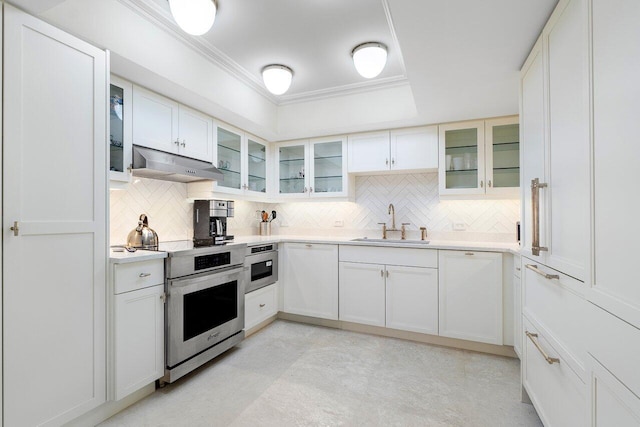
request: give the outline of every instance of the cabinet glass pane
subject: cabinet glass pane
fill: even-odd
[[[493,187],[519,187],[519,124],[512,124],[493,127]]]
[[[122,88],[110,84],[110,171],[124,172],[124,162],[123,158],[124,150],[123,146],[124,126],[124,111],[123,98],[124,92]]]
[[[474,128],[469,129],[449,130],[445,132],[445,147],[446,189],[463,188],[478,188],[478,130]]]
[[[305,150],[303,145],[284,147],[279,148],[279,192],[283,194],[296,193],[303,193],[305,185],[305,178],[304,160]]]
[[[342,146],[342,141],[337,141],[333,142],[319,143],[314,144],[314,183],[313,190],[315,193],[338,192],[342,192],[342,186],[343,180],[342,173],[343,169]]]
[[[249,139],[248,142],[248,180],[249,190],[261,192],[266,192],[266,147],[263,145]]]
[[[217,136],[218,142],[218,167],[222,172],[224,176],[224,181],[217,181],[218,186],[237,189],[241,189],[241,136],[221,128],[218,128]]]

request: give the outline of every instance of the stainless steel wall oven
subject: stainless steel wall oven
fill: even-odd
[[[166,366],[164,382],[172,382],[230,348],[244,338],[244,300],[246,273],[244,265],[246,245],[226,245],[194,249],[167,251],[169,255],[166,261],[166,286],[168,298],[165,314],[166,333]]]

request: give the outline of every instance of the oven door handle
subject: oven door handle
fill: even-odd
[[[214,279],[222,284],[228,282],[224,278],[236,275],[241,275],[246,272],[247,267],[242,265],[231,268],[211,271],[201,274],[168,280],[168,287],[170,294],[172,289],[176,289],[178,288],[183,289],[187,287],[198,287],[205,282],[209,282]],[[203,287],[211,287],[210,285],[206,285]]]

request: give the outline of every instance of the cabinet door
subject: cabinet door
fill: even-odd
[[[522,349],[522,339],[523,335],[522,328],[522,288],[521,279],[519,276],[513,275],[514,299],[514,350],[521,359]],[[518,265],[520,262],[518,259]]]
[[[119,400],[147,385],[164,375],[164,284],[152,287],[115,295],[115,325],[114,329],[115,337],[115,399]]]
[[[634,394],[607,369],[590,355],[591,375],[591,399],[592,409],[590,412],[592,419],[590,425],[597,427],[606,427],[610,426],[623,427],[635,427],[640,425],[640,398]]]
[[[291,243],[284,245],[284,269],[283,273],[284,291],[284,311],[290,313],[337,320],[338,316],[338,245],[310,244],[301,244]]]
[[[167,152],[178,152],[179,103],[140,87],[134,85],[133,90],[133,144],[156,149]]]
[[[502,311],[503,307],[502,296],[502,254],[494,253],[454,251],[439,251],[439,335],[448,337],[488,343],[502,345],[503,327]]]
[[[520,184],[520,140],[518,116],[485,121],[485,139],[486,193],[508,196],[518,196]]]
[[[391,170],[413,170],[434,169],[438,169],[438,130],[437,126],[424,127],[398,130],[393,130],[390,135],[391,141]]]
[[[593,80],[594,184],[595,276],[590,300],[640,329],[640,290],[636,272],[638,232],[636,224],[640,207],[637,190],[640,179],[640,169],[636,164],[640,156],[640,144],[630,141],[637,141],[637,121],[640,116],[640,81],[637,77],[640,69],[640,2],[633,0],[593,0]]]
[[[180,104],[179,109],[179,154],[208,162],[213,162],[213,120],[209,117],[199,112],[184,106]]]
[[[106,271],[108,256],[106,251],[107,149],[108,64],[105,52],[4,3],[4,82],[4,105],[12,108],[3,108],[3,225],[3,296],[3,422],[7,426],[61,425],[102,404],[106,398]],[[9,230],[15,220],[18,226],[15,232]]]
[[[437,335],[438,331],[438,269],[398,266],[386,266],[387,281],[386,286],[386,327],[391,328]]]
[[[376,132],[352,135],[348,136],[348,173],[367,172],[386,171],[390,170],[390,134],[388,130],[383,132]]]
[[[549,223],[547,265],[583,281],[587,280],[587,261],[590,254],[590,141],[589,98],[588,9],[587,0],[570,0],[562,12],[553,14],[555,19],[542,36],[547,46],[549,82],[548,87],[549,122],[548,127],[548,188],[543,190],[548,198],[548,210],[546,219]]]
[[[325,138],[311,141],[309,145],[310,151],[309,160],[310,158],[310,195],[313,197],[335,197],[346,196],[348,190],[347,186],[346,149],[346,138],[337,137],[339,138]]]
[[[340,262],[339,273],[339,318],[340,320],[385,327],[385,265]]]
[[[521,173],[522,179],[521,198],[522,202],[521,241],[523,254],[544,263],[546,259],[546,252],[541,252],[537,255],[533,255],[531,250],[533,241],[533,213],[531,183],[536,178],[541,182],[545,182],[545,136],[544,127],[545,119],[544,96],[544,75],[542,55],[542,44],[540,40],[534,47],[522,70],[521,77],[520,133],[521,137]],[[546,231],[546,221],[540,221],[540,246],[547,246]],[[539,208],[540,213],[545,211],[545,198],[541,196]],[[546,189],[539,190],[544,193]]]
[[[254,193],[265,195],[267,191],[268,182],[267,178],[268,164],[267,147],[266,143],[252,136],[247,138],[247,144],[245,160],[247,164],[244,169],[247,171],[247,177],[245,181],[245,190]]]
[[[309,192],[308,167],[308,141],[299,141],[294,143],[279,144],[277,148],[276,160],[278,169],[278,195],[281,197],[308,197]]]
[[[484,121],[474,121],[461,123],[439,125],[439,194],[444,195],[479,194],[485,194],[485,176]]]
[[[129,182],[131,177],[130,168],[132,161],[132,94],[133,88],[132,84],[115,76],[111,76],[109,108],[110,131],[109,158],[110,156],[109,169],[109,177],[111,181]]]
[[[242,194],[242,152],[243,138],[240,132],[218,126],[217,131],[217,166],[224,175],[224,180],[215,182],[217,187],[226,192],[238,194]]]

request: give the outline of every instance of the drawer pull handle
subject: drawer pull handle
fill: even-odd
[[[538,350],[549,364],[558,363],[560,363],[560,360],[558,358],[554,358],[547,355],[546,353],[542,348],[537,339],[538,335],[537,333],[532,333],[528,331],[524,332]]]
[[[531,270],[547,279],[558,279],[561,277],[558,275],[548,274],[538,268],[538,266],[536,265],[526,264],[526,268]]]
[[[466,257],[467,256],[471,256],[476,255],[472,252],[465,252]]]
[[[520,267],[516,267],[517,272],[518,271],[521,271],[521,268]]]
[[[265,307],[266,304],[262,303],[263,304],[259,304],[260,309],[261,308]]]
[[[314,245],[310,244],[306,244],[304,245],[308,248],[310,248]]]
[[[139,276],[141,278],[143,278],[151,276],[151,273],[140,273]]]

